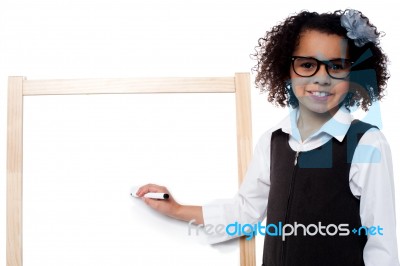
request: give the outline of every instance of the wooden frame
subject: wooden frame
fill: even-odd
[[[235,93],[236,98],[237,136],[238,160],[238,175],[240,184],[244,177],[252,152],[251,108],[250,103],[250,77],[248,73],[236,73],[234,77],[196,78],[152,78],[118,79],[48,80],[27,80],[23,77],[9,77],[8,86],[7,156],[7,240],[6,249],[7,266],[22,266],[23,262],[22,249],[23,245],[22,222],[23,193],[22,188],[23,176],[22,172],[23,144],[23,96],[40,95],[100,94],[141,93]],[[241,266],[254,266],[256,262],[255,257],[255,239],[248,241],[241,237],[240,242],[240,260]]]

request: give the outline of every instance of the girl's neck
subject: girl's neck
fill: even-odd
[[[335,108],[335,110],[331,110],[327,112],[323,113],[320,113],[314,112],[306,108],[302,108],[302,106],[299,106],[299,116],[297,121],[297,125],[302,141],[306,140],[306,139],[321,128],[327,121],[333,117],[336,112],[337,112],[338,108]]]

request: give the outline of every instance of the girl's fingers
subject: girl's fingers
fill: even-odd
[[[157,209],[155,210],[159,209],[159,204],[160,204],[158,200],[156,200],[148,198],[143,198],[143,201],[148,205],[154,209]]]
[[[166,187],[157,185],[155,184],[148,184],[143,186],[138,189],[136,195],[142,199],[148,206],[163,214],[173,217],[176,212],[177,208],[178,210],[179,205],[174,199],[171,195],[170,196],[167,200],[163,200],[147,198],[143,197],[146,193],[151,192],[155,192],[166,193],[170,194],[168,190]]]
[[[147,198],[142,197],[142,199],[148,206],[157,211],[168,216],[174,217],[173,216],[175,212],[178,207],[178,204],[173,200],[159,200],[155,199]]]
[[[140,197],[144,196],[146,193],[153,192],[158,192],[169,193],[167,189],[163,186],[161,186],[154,184],[148,184],[139,188],[136,193],[137,196]]]

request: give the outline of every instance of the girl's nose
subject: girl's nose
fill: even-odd
[[[331,81],[331,78],[327,72],[326,66],[322,64],[321,65],[318,71],[314,74],[313,79],[313,83],[315,84],[326,85],[330,85]]]

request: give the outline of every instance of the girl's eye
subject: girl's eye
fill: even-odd
[[[342,70],[343,68],[344,67],[340,64],[333,64],[329,66],[332,70]]]
[[[301,67],[307,69],[311,69],[315,68],[315,64],[310,62],[306,62],[304,63],[303,64],[302,62]]]

